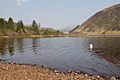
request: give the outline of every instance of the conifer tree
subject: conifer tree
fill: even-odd
[[[40,34],[39,31],[39,27],[36,21],[34,20],[33,19],[32,25],[33,31],[34,29],[35,34]]]
[[[8,20],[8,25],[10,29],[14,29],[14,22],[12,18],[10,17]]]

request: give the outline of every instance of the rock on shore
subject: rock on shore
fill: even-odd
[[[106,80],[106,79],[96,75],[96,76],[86,74],[73,72],[74,71],[70,71],[67,73],[63,73],[53,69],[46,67],[39,67],[31,65],[21,64],[23,65],[19,64],[15,64],[14,62],[14,64],[8,63],[0,63],[0,80]],[[111,80],[118,80],[114,77],[112,77]]]

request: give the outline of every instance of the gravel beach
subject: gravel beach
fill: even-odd
[[[42,66],[40,67],[33,65],[25,64],[21,64],[9,63],[1,62],[0,65],[0,80],[120,80],[114,77],[108,78],[104,78],[100,76],[96,75],[90,75],[82,73],[77,73],[72,71],[68,71],[68,73],[63,73],[53,69],[46,67]]]

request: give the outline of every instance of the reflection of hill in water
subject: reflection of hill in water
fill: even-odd
[[[37,54],[38,52],[37,53],[38,49],[37,51],[38,43],[38,42],[37,38],[32,38],[34,39],[31,38],[30,44],[24,44],[26,43],[23,38],[0,38],[0,55],[3,56],[6,54],[9,54],[10,56],[14,55],[15,51],[18,51],[19,54],[19,52],[22,53],[23,52],[24,54],[24,49],[29,47],[27,47],[27,45],[31,45],[32,43],[32,48],[34,53]],[[28,42],[29,42],[29,41],[28,40]]]
[[[98,53],[98,55],[102,55],[102,57],[103,57],[107,60],[113,63],[115,63],[120,64],[120,39],[118,38],[99,38],[95,39],[97,38],[93,39],[95,38],[91,39],[91,40],[94,44],[95,46],[95,50],[94,48],[95,53]]]

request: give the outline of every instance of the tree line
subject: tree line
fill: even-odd
[[[10,36],[9,35],[13,36],[13,35],[17,36],[15,35],[53,35],[64,34],[58,30],[54,30],[41,28],[40,23],[39,26],[35,20],[34,19],[31,25],[24,25],[23,21],[21,20],[17,21],[19,22],[14,22],[14,21],[10,16],[8,20],[3,19],[5,18],[0,18],[0,37],[2,35],[6,36],[6,35]]]

